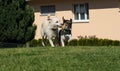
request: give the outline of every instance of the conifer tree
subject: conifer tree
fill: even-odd
[[[34,19],[34,12],[33,8],[32,8],[28,5],[27,4],[25,0],[0,0],[0,42],[15,43],[26,43],[28,41],[32,40],[34,38],[36,27],[37,26],[33,25]]]

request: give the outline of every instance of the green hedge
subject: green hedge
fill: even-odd
[[[38,40],[34,39],[28,42],[30,47],[34,47],[38,46]]]
[[[74,39],[69,42],[68,42],[66,46],[120,46],[120,41],[118,40],[102,39],[96,38],[82,38],[78,39]],[[35,39],[31,40],[29,43],[30,47],[41,46],[42,46],[42,39],[37,40]],[[50,46],[49,42],[50,41],[46,40],[46,45],[49,46]],[[55,43],[54,39],[53,42]]]
[[[42,45],[42,39],[37,39],[39,40],[34,39],[28,42],[29,43],[29,47],[43,46]],[[50,41],[46,40],[46,46],[50,46],[49,42]]]
[[[120,41],[116,40],[105,39],[91,38],[83,38],[81,39],[80,39],[77,41],[79,46],[120,46]],[[75,41],[73,44],[74,46]],[[71,40],[71,42],[72,42],[72,41]]]
[[[71,40],[69,43],[68,41],[68,46],[77,46],[78,44],[78,40],[76,39]]]

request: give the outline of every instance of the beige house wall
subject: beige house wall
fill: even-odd
[[[42,1],[38,0],[31,0],[29,3],[30,5],[34,7],[35,11],[35,19],[34,24],[38,25],[37,26],[36,34],[35,38],[37,39],[41,38],[40,33],[40,29],[42,21],[46,18],[47,18],[46,16],[42,16],[40,12],[40,6],[47,5],[55,5],[56,9],[55,17],[56,15],[60,20],[62,23],[62,18],[63,16],[67,19],[73,18],[72,33],[73,38],[77,38],[79,35],[84,36],[89,36],[96,35],[96,37],[101,38],[106,38],[116,40],[120,40],[120,33],[119,29],[120,25],[120,1],[116,0],[69,0],[69,2],[64,0],[46,0]],[[89,13],[90,19],[89,17],[89,22],[74,22],[73,5],[73,4],[80,3],[85,3],[85,2],[89,3]]]

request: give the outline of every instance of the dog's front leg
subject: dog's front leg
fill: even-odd
[[[61,38],[61,43],[63,48],[65,46],[64,41],[65,40]]]
[[[45,46],[45,40],[43,35],[42,38],[42,45]]]
[[[55,47],[53,43],[52,39],[49,39],[49,42],[52,47]]]

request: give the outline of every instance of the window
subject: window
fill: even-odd
[[[44,15],[50,14],[54,15],[55,13],[55,6],[53,5],[49,5],[51,6],[41,6],[40,10],[41,8],[41,14]]]
[[[89,20],[89,12],[88,8],[89,10],[88,3],[83,3],[85,4],[74,4],[74,18],[75,22],[88,22]]]

